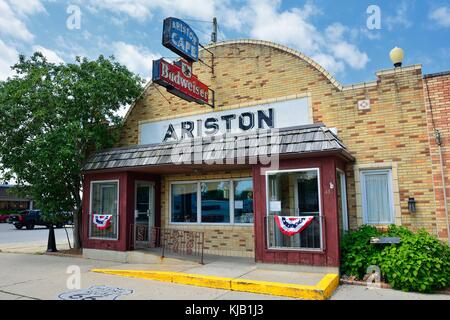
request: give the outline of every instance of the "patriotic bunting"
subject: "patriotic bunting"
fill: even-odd
[[[110,227],[111,223],[112,215],[104,215],[94,214],[93,217],[93,221],[95,225],[98,230],[104,230]]]
[[[296,216],[282,216],[274,215],[275,221],[280,231],[284,234],[288,236],[292,236],[304,230],[313,220],[315,216],[304,216],[300,217]]]

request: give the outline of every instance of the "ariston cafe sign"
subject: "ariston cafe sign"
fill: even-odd
[[[198,80],[197,76],[192,73],[192,63],[198,61],[198,55],[199,41],[197,36],[190,26],[181,20],[171,17],[164,19],[162,44],[169,49],[182,57],[178,61],[171,63],[163,59],[155,60],[153,62],[152,80],[153,82],[165,87],[167,91],[187,101],[202,104],[210,104],[209,93],[209,89],[207,85]]]

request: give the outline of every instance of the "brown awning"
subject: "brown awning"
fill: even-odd
[[[326,154],[337,153],[350,161],[354,160],[340,139],[329,129],[322,124],[311,125],[279,129],[260,130],[249,133],[227,134],[210,137],[204,137],[178,141],[147,145],[142,145],[104,150],[94,153],[87,161],[83,167],[83,171],[170,165],[210,164],[222,160],[224,164],[229,160],[256,158],[266,155],[271,156],[278,155],[283,158],[287,156],[298,156],[322,153]]]

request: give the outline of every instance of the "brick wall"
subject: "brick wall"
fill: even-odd
[[[355,177],[361,167],[395,167],[395,179],[393,187],[395,194],[396,222],[414,229],[422,227],[435,234],[442,230],[441,221],[436,216],[433,172],[430,156],[430,140],[428,135],[422,71],[419,65],[377,72],[375,80],[370,83],[342,86],[321,67],[307,57],[294,50],[268,42],[250,40],[221,43],[209,48],[215,55],[213,76],[209,67],[194,63],[193,72],[216,92],[216,110],[232,109],[265,103],[281,99],[291,99],[295,97],[308,96],[313,110],[313,120],[338,129],[338,134],[356,159],[355,163],[347,166],[347,187],[350,228],[361,222],[361,201],[358,181]],[[212,112],[210,107],[184,101],[168,93],[161,87],[157,90],[154,85],[149,85],[142,96],[129,111],[121,137],[121,146],[138,144],[139,121],[156,121],[175,117]],[[357,100],[370,99],[371,107],[370,111],[358,111]],[[407,197],[414,197],[417,202],[417,211],[414,215],[408,212]],[[212,63],[209,53],[202,51],[200,56],[207,63]],[[164,204],[163,215],[168,217],[168,209]],[[242,235],[251,230],[247,230],[241,235],[249,241],[248,235]],[[162,199],[168,198],[164,189]],[[440,232],[441,237],[446,235]]]
[[[449,116],[450,112],[450,72],[445,73],[425,76],[424,83],[425,101],[427,110],[427,114],[432,165],[433,179],[435,192],[436,210],[436,222],[438,229],[439,238],[448,238],[448,231],[447,218],[445,213],[441,166],[439,148],[436,142],[434,133],[436,128],[440,133],[442,143],[441,147],[442,159],[447,198],[447,202],[450,206],[450,120]]]

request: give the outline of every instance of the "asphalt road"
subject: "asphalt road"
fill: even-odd
[[[32,230],[27,230],[25,227],[21,230],[16,229],[13,224],[5,223],[0,223],[0,247],[4,249],[6,245],[10,244],[15,246],[22,243],[33,246],[45,245],[47,243],[48,235],[48,229],[44,227],[37,226]],[[67,243],[67,237],[64,228],[60,229],[55,229],[55,235],[57,243]],[[73,243],[73,230],[70,226],[67,229],[71,243]]]

